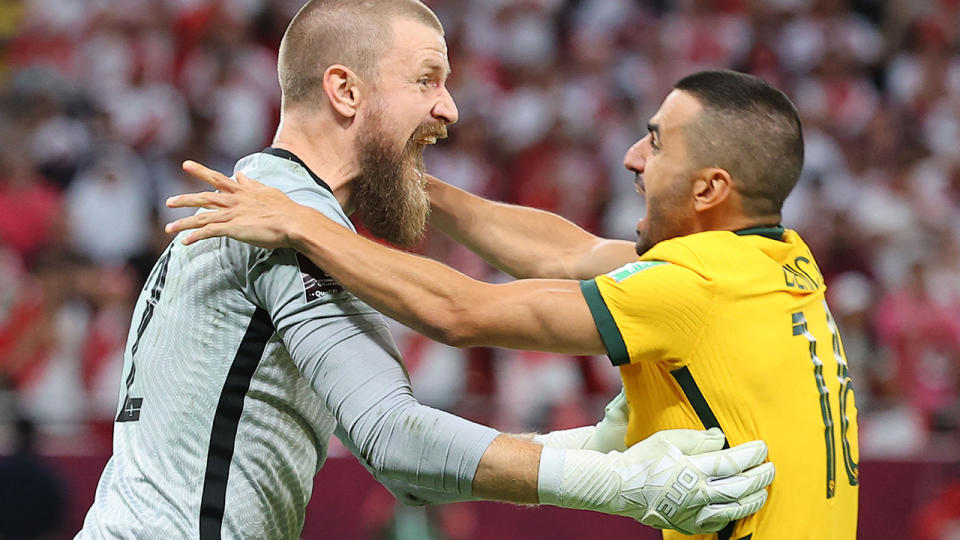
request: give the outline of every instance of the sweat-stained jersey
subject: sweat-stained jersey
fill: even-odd
[[[189,539],[251,538],[294,539],[300,535],[315,476],[324,461],[329,439],[340,423],[338,435],[353,452],[360,446],[371,459],[388,464],[404,459],[413,463],[401,469],[437,493],[470,493],[471,480],[484,450],[497,433],[415,403],[399,354],[381,316],[292,249],[268,250],[221,237],[182,246],[180,233],[157,262],[135,306],[125,356],[112,451],[78,538],[166,538]],[[290,152],[271,148],[240,160],[235,169],[281,190],[297,202],[311,207],[347,228],[354,229],[329,188]],[[392,422],[419,413],[420,432],[395,426]],[[431,474],[438,469],[458,474]]]
[[[857,536],[858,470],[857,409],[840,337],[824,298],[825,284],[809,249],[795,231],[774,227],[731,232],[709,231],[660,242],[632,264],[580,284],[613,364],[619,365],[631,412],[626,444],[633,444],[663,429],[721,427],[730,446],[761,438],[766,442],[777,473],[764,509],[717,534],[695,536],[699,539],[801,540],[852,540]],[[692,538],[679,533],[664,530],[664,539]]]

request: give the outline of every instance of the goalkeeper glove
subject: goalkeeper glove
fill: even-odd
[[[545,434],[534,436],[533,441],[544,446],[556,448],[595,450],[604,453],[615,450],[621,452],[626,449],[625,442],[629,413],[625,392],[622,390],[605,408],[605,414],[602,420],[594,426],[587,426],[565,430],[558,430]]]
[[[689,430],[672,430],[659,432],[622,452],[599,453],[585,450],[565,450],[543,447],[540,461],[538,489],[541,504],[590,510],[631,517],[649,526],[674,529],[686,534],[712,533],[722,529],[729,521],[742,518],[759,510],[767,499],[766,487],[774,478],[773,463],[764,463],[768,447],[761,441],[754,441],[723,450],[724,436],[719,429],[714,428],[705,432]]]

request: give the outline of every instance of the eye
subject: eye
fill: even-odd
[[[656,152],[660,151],[660,145],[658,141],[652,136],[651,135],[650,141],[650,145],[652,149]]]

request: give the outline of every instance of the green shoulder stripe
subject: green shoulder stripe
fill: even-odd
[[[613,365],[618,366],[628,364],[630,361],[626,345],[618,327],[603,298],[594,279],[580,281],[580,288],[590,310]]]

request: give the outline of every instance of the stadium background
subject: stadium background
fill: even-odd
[[[863,470],[861,538],[960,539],[960,14],[958,0],[658,0],[429,0],[446,27],[453,73],[449,85],[462,113],[448,141],[426,153],[433,174],[488,197],[551,209],[603,236],[630,238],[643,205],[620,161],[676,78],[702,68],[731,68],[754,73],[783,89],[796,101],[804,122],[807,154],[803,177],[787,204],[784,223],[805,235],[825,274],[856,385]],[[79,526],[110,448],[123,346],[133,303],[144,277],[168,239],[161,225],[179,215],[161,204],[171,194],[204,188],[182,175],[178,164],[187,157],[228,172],[237,158],[267,146],[278,118],[279,90],[275,74],[276,44],[300,0],[0,0],[0,455],[0,538],[38,518],[53,538],[72,535]],[[594,422],[617,387],[617,373],[606,360],[486,349],[454,350],[395,327],[420,400],[509,431],[549,430]],[[624,520],[548,509],[524,510],[493,504],[458,505],[430,510],[395,510],[391,500],[352,460],[332,457],[319,475],[304,538],[479,538],[595,536],[657,538]],[[431,235],[420,250],[482,280],[506,279],[460,247]],[[30,424],[36,427],[32,450],[16,452]]]

